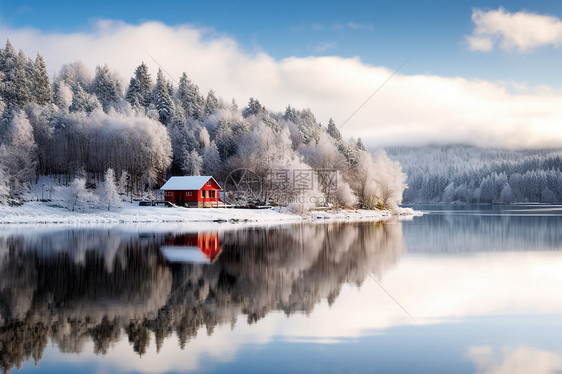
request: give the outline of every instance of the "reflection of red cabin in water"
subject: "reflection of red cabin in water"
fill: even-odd
[[[178,205],[186,205],[194,207],[207,207],[218,206],[219,202],[219,193],[222,189],[212,176],[183,176],[179,177],[172,177],[159,189],[164,191],[165,200]]]
[[[214,262],[218,257],[221,251],[219,244],[219,237],[217,232],[201,232],[197,233],[191,233],[165,238],[165,245],[160,247],[160,251],[169,262],[194,263],[205,263],[209,264]]]

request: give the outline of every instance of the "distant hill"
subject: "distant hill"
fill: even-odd
[[[464,145],[441,145],[439,146],[407,147],[387,147],[386,151],[390,158],[400,162],[407,177],[408,188],[404,192],[403,203],[461,202],[508,203],[534,202],[545,203],[562,202],[562,149],[530,149],[522,150],[488,149]]]

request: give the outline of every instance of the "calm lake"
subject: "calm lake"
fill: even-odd
[[[233,229],[231,224],[204,225],[199,231],[175,225],[71,228],[58,226],[0,226],[0,365],[5,372],[159,373],[163,372],[372,373],[553,373],[562,370],[562,206],[414,206],[426,214],[408,220],[371,223],[301,224]]]

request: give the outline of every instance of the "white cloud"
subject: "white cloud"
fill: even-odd
[[[315,48],[316,53],[317,52],[322,53],[330,49],[336,48],[337,44],[336,42],[325,42],[320,44]]]
[[[372,24],[364,24],[353,22],[348,22],[347,25],[348,28],[355,30],[361,30],[363,29],[372,30],[373,28]]]
[[[482,347],[473,347],[469,349],[468,356],[476,365],[478,370],[477,374],[523,374],[527,373],[542,374],[552,374],[559,373],[562,369],[562,354],[538,349],[531,347],[503,348],[501,357],[496,357],[492,348],[487,346]]]
[[[358,30],[372,30],[374,25],[370,24],[365,24],[354,22],[350,22],[344,23],[336,22],[332,24],[332,29],[337,31],[341,31],[345,29],[349,29],[357,31]]]
[[[171,27],[157,22],[148,22],[138,25],[100,20],[91,31],[64,34],[42,32],[31,28],[17,29],[0,26],[0,35],[10,38],[16,48],[23,48],[29,56],[41,51],[52,73],[63,64],[81,59],[93,69],[95,65],[107,63],[121,74],[125,85],[137,65],[142,61],[147,62],[155,77],[158,66],[148,57],[147,51],[177,79],[184,70],[206,92],[211,88],[227,100],[233,97],[243,106],[251,96],[257,98],[270,109],[281,112],[288,104],[300,108],[310,107],[324,125],[331,116],[339,125],[392,73],[392,69],[365,64],[358,58],[325,57],[287,58],[278,61],[263,52],[246,53],[232,38],[219,35],[210,30],[197,29],[188,25]],[[411,75],[397,74],[342,130],[345,136],[359,136],[373,144],[416,144],[430,142],[467,142],[482,145],[521,146],[547,146],[562,145],[562,93],[553,89],[520,88],[513,92],[514,83],[497,83],[459,78],[449,78],[431,75]]]
[[[322,31],[324,28],[325,27],[321,24],[312,24],[311,27],[312,30],[315,31]]]
[[[522,52],[530,51],[535,48],[550,45],[557,47],[562,43],[562,20],[553,16],[535,14],[524,11],[513,13],[508,12],[501,7],[496,10],[485,11],[478,9],[474,9],[472,15],[472,20],[475,26],[472,36],[466,37],[471,50],[484,51],[491,51],[495,44],[499,43],[500,47],[505,50],[514,50]]]
[[[493,50],[493,43],[492,39],[488,37],[476,36],[471,36],[466,38],[469,44],[471,50],[476,51],[483,51],[487,52]]]

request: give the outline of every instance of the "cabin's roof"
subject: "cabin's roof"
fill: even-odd
[[[212,176],[173,176],[159,189],[164,190],[200,190],[211,178],[219,187],[219,189],[223,189],[220,186]]]

